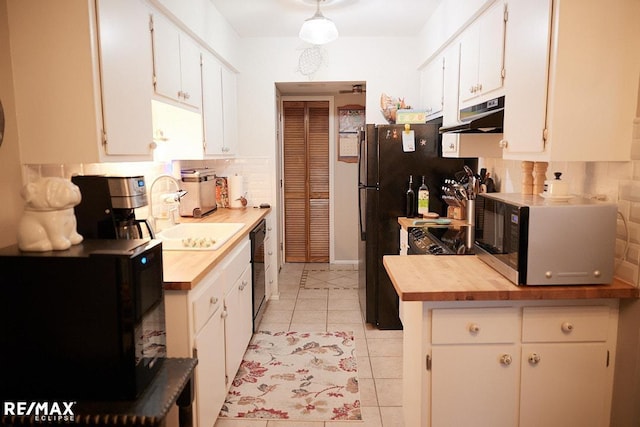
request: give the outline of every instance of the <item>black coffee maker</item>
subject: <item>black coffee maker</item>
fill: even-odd
[[[136,219],[134,209],[148,205],[145,181],[143,176],[131,176],[125,177],[101,175],[79,175],[72,177],[71,181],[79,187],[82,198],[81,203],[74,208],[77,224],[77,231],[86,239],[138,239],[145,238],[142,227],[143,224],[149,236],[152,240],[155,236],[148,221],[143,219]]]

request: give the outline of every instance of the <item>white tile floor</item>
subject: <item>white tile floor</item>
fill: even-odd
[[[360,311],[357,292],[357,271],[351,266],[330,266],[326,264],[301,264],[285,264],[279,275],[280,300],[270,300],[259,329],[274,331],[353,331],[355,336],[363,422],[305,422],[277,421],[217,420],[215,427],[350,427],[360,426],[371,427],[403,427],[401,402],[402,394],[402,331],[382,331],[369,324],[364,323]]]

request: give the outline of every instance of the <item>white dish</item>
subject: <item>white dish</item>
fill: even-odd
[[[567,201],[577,196],[574,195],[566,195],[562,196],[558,195],[551,195],[543,193],[538,194],[542,197],[546,199],[558,201]]]

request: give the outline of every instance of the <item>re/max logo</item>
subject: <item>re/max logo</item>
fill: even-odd
[[[5,401],[3,404],[3,415],[8,416],[34,416],[38,420],[46,420],[50,421],[59,420],[73,420],[74,416],[73,407],[77,402],[42,402],[14,401],[16,402]]]

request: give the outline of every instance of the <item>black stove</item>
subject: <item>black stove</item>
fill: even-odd
[[[467,248],[465,243],[468,227],[464,226],[459,228],[441,227],[421,227],[409,228],[408,239],[408,255],[469,255],[474,253],[472,248]]]

